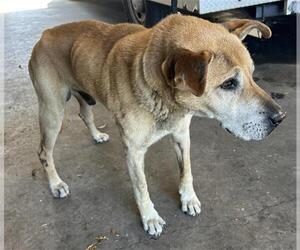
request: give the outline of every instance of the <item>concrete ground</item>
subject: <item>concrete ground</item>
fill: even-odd
[[[39,142],[39,136],[37,114],[37,99],[27,73],[27,63],[31,49],[40,36],[43,29],[66,22],[92,18],[114,23],[125,21],[121,1],[54,1],[45,9],[6,14],[5,23],[5,194],[5,250],[16,250],[66,250],[86,249],[99,235],[109,238],[98,245],[98,249],[279,249],[296,249],[296,188],[296,117],[296,82],[294,36],[295,18],[283,19],[283,24],[274,22],[274,39],[262,42],[249,38],[248,43],[256,61],[255,80],[269,92],[283,93],[284,97],[277,100],[287,112],[287,118],[279,128],[268,138],[259,142],[245,142],[237,139],[221,129],[216,121],[194,118],[191,127],[191,139],[192,143],[191,156],[194,177],[195,189],[202,203],[202,212],[200,216],[193,218],[183,214],[179,208],[178,175],[174,152],[170,146],[168,137],[153,146],[146,156],[146,171],[151,196],[161,216],[166,220],[168,227],[158,240],[154,240],[144,233],[141,225],[124,159],[124,155],[119,134],[110,114],[99,104],[95,109],[96,121],[97,125],[108,124],[104,130],[111,135],[110,143],[94,146],[87,130],[78,116],[78,104],[72,99],[67,107],[63,131],[58,140],[55,152],[56,165],[61,176],[70,186],[72,195],[69,199],[59,200],[52,198],[47,183],[36,154]],[[35,176],[31,176],[34,169]]]

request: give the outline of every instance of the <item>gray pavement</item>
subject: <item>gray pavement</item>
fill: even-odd
[[[269,92],[284,93],[284,98],[277,100],[287,112],[287,117],[283,124],[266,139],[259,142],[245,142],[233,137],[219,127],[217,122],[206,119],[193,118],[191,129],[191,156],[195,187],[202,204],[202,212],[200,216],[193,218],[183,214],[179,208],[179,197],[177,190],[179,176],[174,153],[167,137],[153,146],[146,156],[146,171],[151,196],[161,216],[166,220],[168,227],[158,240],[154,240],[144,233],[141,225],[125,163],[120,137],[111,115],[99,103],[94,110],[97,125],[107,124],[105,131],[111,135],[111,141],[102,145],[94,145],[87,130],[78,116],[78,105],[72,98],[68,105],[63,130],[56,145],[55,156],[57,168],[61,176],[70,185],[72,196],[65,200],[52,199],[47,183],[36,154],[39,142],[39,136],[37,114],[37,99],[28,76],[27,65],[31,49],[40,36],[43,29],[66,22],[84,19],[97,19],[113,23],[125,21],[121,1],[114,0],[90,1],[52,1],[47,9],[6,14],[5,27],[5,250],[77,250],[86,249],[98,235],[108,237],[97,249],[283,249],[296,249],[296,116],[296,74],[293,37],[284,35],[279,32],[287,32],[284,27],[292,27],[291,23],[276,31],[272,40],[261,42],[251,40],[249,46],[255,48],[254,55],[257,62],[255,74],[256,81]],[[288,22],[296,22],[291,17]],[[34,169],[35,176],[31,176]]]

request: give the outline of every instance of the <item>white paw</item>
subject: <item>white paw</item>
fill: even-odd
[[[50,184],[50,188],[52,193],[55,198],[64,198],[68,196],[70,194],[68,185],[65,182],[61,181],[60,182],[52,184]]]
[[[105,142],[109,140],[109,135],[105,133],[98,132],[97,134],[93,135],[93,140],[94,138],[95,143],[101,143]]]
[[[182,211],[192,216],[196,216],[196,215],[201,213],[201,204],[194,191],[184,191],[186,192],[181,192],[181,198],[182,208],[181,206]]]
[[[146,215],[142,216],[142,219],[144,230],[150,234],[151,235],[157,237],[159,237],[162,232],[164,225],[166,225],[166,223],[158,214],[157,212],[153,207]]]

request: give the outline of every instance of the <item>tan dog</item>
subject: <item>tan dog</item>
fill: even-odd
[[[41,138],[39,157],[48,177],[51,191],[55,197],[63,198],[69,194],[69,189],[56,172],[53,157],[53,148],[62,123],[66,101],[73,95],[78,99],[80,106],[80,114],[95,141],[102,142],[109,140],[108,135],[97,130],[93,119],[92,106],[98,99],[112,112],[119,127],[126,150],[127,162],[136,200],[144,227],[149,234],[157,236],[161,234],[165,222],[155,209],[148,192],[144,171],[144,156],[149,146],[167,134],[171,134],[173,138],[181,175],[179,191],[181,196],[182,210],[192,216],[201,213],[201,204],[194,191],[190,159],[190,141],[189,128],[192,115],[197,115],[217,119],[228,131],[245,140],[260,140],[267,136],[285,117],[279,106],[253,81],[252,74],[254,70],[253,62],[247,50],[241,41],[251,30],[258,29],[266,39],[271,36],[271,31],[267,26],[257,21],[247,20],[236,20],[221,24],[215,24],[192,16],[171,15],[150,29],[135,24],[123,24],[111,25],[96,21],[84,21],[62,25],[45,31],[33,50],[29,65],[30,75],[38,97]]]

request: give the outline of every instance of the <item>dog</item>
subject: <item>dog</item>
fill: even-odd
[[[53,149],[62,124],[66,102],[73,96],[77,99],[80,105],[80,116],[86,125],[95,141],[101,143],[109,141],[109,135],[101,132],[95,127],[92,107],[98,100],[113,114],[120,131],[126,154],[127,163],[136,201],[145,231],[154,236],[158,236],[162,233],[165,223],[156,210],[149,196],[144,170],[144,156],[149,146],[170,133],[177,157],[180,173],[180,182],[179,189],[182,211],[192,216],[201,213],[201,204],[194,190],[190,158],[190,137],[189,126],[193,115],[217,119],[227,131],[244,140],[262,140],[284,119],[285,115],[280,106],[273,101],[271,97],[254,82],[253,77],[254,65],[249,53],[242,41],[252,30],[257,29],[265,39],[271,37],[271,31],[269,27],[258,21],[246,19],[238,19],[219,24],[210,22],[196,17],[174,14],[167,17],[150,29],[140,25],[127,23],[114,25],[92,20],[69,23],[45,30],[33,49],[29,64],[29,71],[38,99],[41,140],[38,155],[49,181],[50,188],[54,197],[63,198],[69,195],[68,185],[59,177],[54,164]]]

